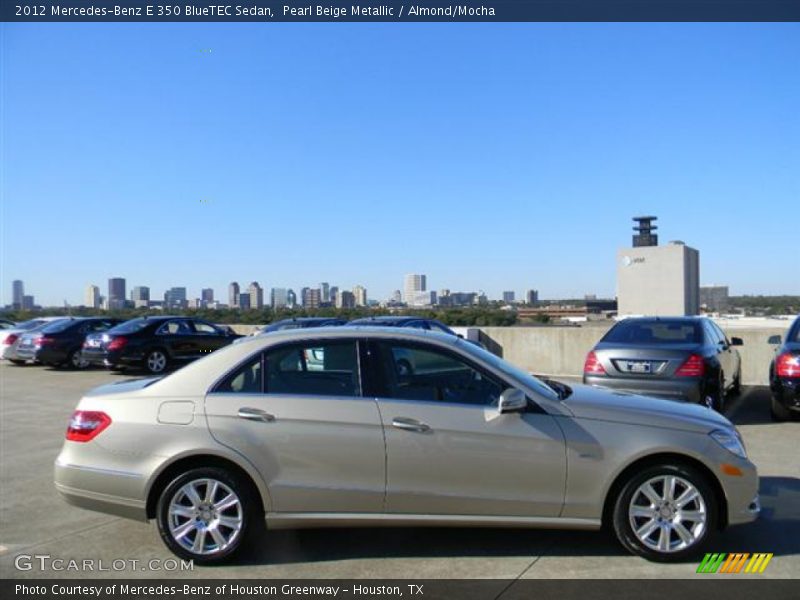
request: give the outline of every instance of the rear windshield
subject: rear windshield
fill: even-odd
[[[697,344],[702,343],[702,333],[700,325],[694,322],[661,320],[653,321],[625,320],[617,324],[602,338],[602,342],[626,344],[655,344],[660,345]]]
[[[78,322],[70,318],[63,320],[56,321],[44,327],[41,331],[46,334],[63,332],[76,323]]]
[[[33,319],[18,324],[14,327],[17,329],[24,330],[29,330],[38,327],[47,322],[40,319]]]
[[[116,334],[131,334],[142,330],[154,322],[151,320],[140,318],[127,321],[110,329],[107,333]]]

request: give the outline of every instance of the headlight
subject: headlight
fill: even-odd
[[[721,446],[730,452],[742,458],[746,459],[747,457],[746,450],[740,435],[737,430],[723,430],[715,430],[709,433],[710,437],[716,441]]]

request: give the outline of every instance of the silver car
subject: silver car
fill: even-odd
[[[81,400],[68,425],[65,444],[55,463],[55,486],[68,502],[82,507],[141,520],[156,519],[163,542],[177,555],[200,564],[224,561],[249,544],[262,542],[268,528],[389,525],[498,526],[598,529],[607,524],[627,550],[653,560],[679,560],[700,551],[713,534],[727,526],[752,521],[759,511],[757,473],[733,424],[708,408],[585,387],[543,382],[473,344],[448,335],[410,329],[336,327],[278,332],[226,347],[163,378],[126,381],[94,389]],[[398,356],[414,355],[414,370],[398,368]]]

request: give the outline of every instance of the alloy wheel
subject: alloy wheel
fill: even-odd
[[[640,485],[632,495],[628,509],[628,517],[631,528],[639,542],[648,548],[659,553],[673,553],[688,549],[702,538],[708,523],[708,513],[705,500],[699,490],[690,481],[675,475],[662,475],[651,478]]]
[[[172,497],[168,509],[168,523],[169,533],[177,544],[194,555],[205,556],[218,554],[228,549],[241,534],[244,521],[242,502],[232,488],[220,481],[210,478],[191,480],[179,488]]]
[[[167,360],[166,355],[160,351],[151,351],[147,357],[147,367],[150,372],[155,373],[160,373],[166,368]]]

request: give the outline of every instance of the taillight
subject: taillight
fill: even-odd
[[[702,356],[695,354],[691,354],[683,364],[679,367],[675,373],[675,376],[682,377],[697,377],[702,376],[705,372],[705,364]]]
[[[53,338],[45,337],[40,337],[35,339],[34,344],[37,346],[42,346],[52,344],[56,342],[57,341]]]
[[[598,359],[594,351],[590,351],[587,356],[585,361],[583,373],[587,374],[600,375],[605,375],[606,373],[605,369]]]
[[[4,339],[3,344],[6,345],[12,345],[16,342],[19,337],[18,335],[14,334],[10,334]]]
[[[788,352],[778,356],[776,360],[776,375],[779,377],[800,378],[800,355],[794,355]]]
[[[66,434],[66,439],[71,441],[82,442],[88,442],[98,435],[112,423],[111,418],[103,412],[97,411],[86,411],[76,410],[72,415],[69,422]]]
[[[123,337],[116,337],[110,341],[107,346],[107,350],[114,351],[122,349],[128,342],[127,338]]]

